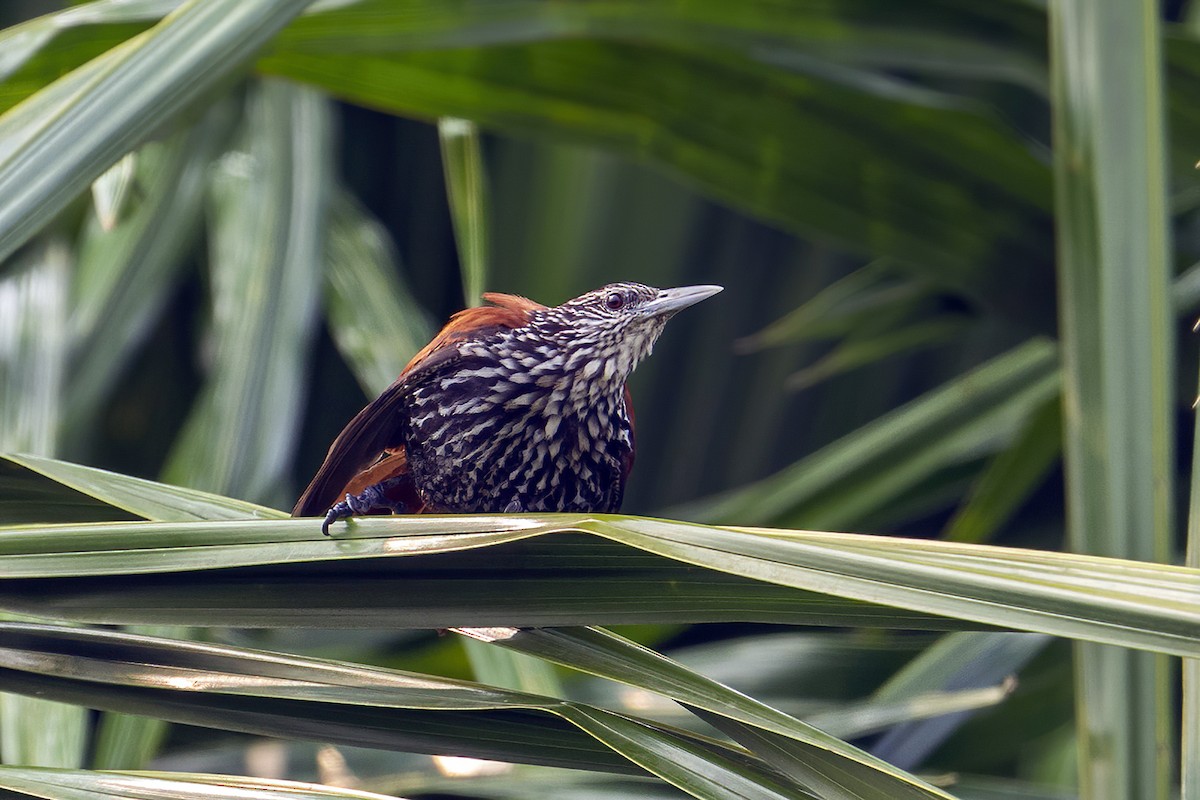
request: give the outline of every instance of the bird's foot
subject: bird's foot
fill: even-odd
[[[330,536],[329,526],[336,521],[358,515],[365,515],[375,508],[386,508],[392,513],[403,513],[407,510],[404,503],[390,501],[386,495],[387,491],[399,482],[393,478],[367,487],[357,495],[347,494],[344,500],[335,504],[328,509],[322,524],[322,534]]]
[[[330,536],[329,526],[338,520],[352,517],[354,512],[349,502],[355,497],[347,493],[346,500],[337,503],[330,507],[327,512],[321,528],[323,535]]]
[[[519,513],[524,510],[523,506],[519,499],[513,498],[505,508],[503,513]]]

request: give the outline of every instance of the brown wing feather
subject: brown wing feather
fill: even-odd
[[[315,516],[324,514],[329,507],[344,497],[346,488],[358,472],[370,468],[383,451],[402,446],[396,413],[389,413],[399,404],[404,388],[403,375],[350,421],[333,442],[320,468],[292,510],[292,516]]]
[[[525,324],[531,311],[544,307],[525,298],[511,295],[488,293],[483,298],[496,305],[466,309],[455,314],[431,342],[411,359],[395,382],[350,421],[333,442],[322,465],[291,511],[293,516],[319,516],[348,493],[357,493],[367,486],[389,477],[400,477],[407,474],[407,463],[404,457],[403,426],[398,410],[408,382],[414,373],[438,361],[436,354],[452,355],[449,346],[468,337],[495,328],[514,328]],[[413,486],[401,484],[395,492],[418,499],[408,505],[416,511],[420,501]]]
[[[544,310],[546,306],[522,296],[491,292],[486,292],[481,295],[483,300],[499,307],[522,313],[526,315],[537,310]]]
[[[408,513],[422,513],[425,505],[409,475],[405,448],[400,447],[386,450],[375,463],[357,473],[343,489],[344,494],[352,494],[357,495],[369,487],[393,479],[401,479],[386,490],[385,495],[392,504],[402,504]]]

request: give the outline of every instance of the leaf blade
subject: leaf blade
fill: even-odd
[[[63,79],[70,88],[57,94],[48,106],[33,99],[8,111],[0,120],[7,136],[0,161],[0,259],[6,258],[119,158],[145,140],[155,126],[173,118],[207,90],[248,62],[265,42],[305,7],[310,0],[255,0],[251,2],[216,1],[187,3],[156,27],[116,47],[83,67],[83,75],[70,74]]]

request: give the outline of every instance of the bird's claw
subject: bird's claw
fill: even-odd
[[[322,532],[325,536],[330,536],[329,526],[337,520],[347,518],[354,514],[348,502],[351,495],[347,494],[347,501],[340,502],[329,508],[326,514],[321,528]]]
[[[330,536],[329,526],[336,521],[359,515],[366,515],[373,509],[379,507],[387,508],[393,513],[402,513],[406,510],[404,503],[392,503],[386,496],[386,491],[391,485],[392,481],[385,481],[367,487],[357,495],[346,494],[345,499],[329,508],[322,525],[322,534]]]

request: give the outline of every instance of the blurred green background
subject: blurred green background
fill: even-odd
[[[623,511],[699,521],[947,538],[1181,562],[1186,481],[1196,353],[1189,331],[1200,297],[1196,162],[1200,155],[1200,55],[1193,3],[830,0],[826,2],[372,1],[321,4],[268,39],[197,54],[208,66],[145,107],[136,81],[95,102],[129,124],[103,147],[47,135],[44,151],[24,146],[35,127],[18,104],[71,69],[142,32],[178,2],[91,3],[43,22],[11,27],[63,4],[13,1],[0,6],[0,130],[0,168],[18,150],[29,168],[0,175],[0,407],[0,450],[40,453],[289,509],[343,424],[388,382],[449,314],[491,289],[555,304],[610,281],[724,284],[725,293],[677,318],[632,380],[639,452]],[[1113,723],[1134,739],[1112,793],[1084,778],[1087,796],[1164,797],[1181,752],[1136,753],[1147,742],[1177,739],[1178,669],[1158,661],[1099,679],[1072,672],[1070,647],[1038,638],[979,638],[945,689],[988,687],[1019,671],[1019,687],[996,710],[897,728],[869,742],[901,767],[991,775],[963,797],[1075,796],[1075,696],[1128,694]],[[662,627],[638,635],[729,674],[728,682],[800,715],[868,696],[936,637],[869,630],[771,631],[763,626]],[[452,674],[469,674],[455,643],[424,636],[223,632],[231,640]],[[181,728],[171,738],[173,757],[190,769],[213,768],[200,752],[211,734]],[[761,654],[774,646],[794,670],[773,676]],[[309,751],[290,776],[311,777]],[[55,192],[24,194],[49,175]],[[1063,441],[1076,469],[1064,484]]]
[[[715,281],[728,287],[720,299],[675,320],[654,355],[633,377],[640,451],[625,510],[653,514],[764,478],[1034,335],[1054,335],[1055,316],[1044,14],[1021,3],[939,17],[939,3],[890,12],[886,3],[730,11],[698,6],[694,20],[672,21],[670,8],[612,11],[603,4],[579,4],[576,21],[563,7],[510,3],[435,12],[417,5],[434,46],[477,41],[494,47],[402,53],[386,66],[470,77],[469,85],[429,99],[364,79],[339,93],[387,92],[399,115],[309,95],[312,131],[297,130],[288,90],[276,82],[237,84],[191,109],[210,128],[175,146],[207,158],[205,183],[170,220],[180,239],[145,256],[147,279],[110,277],[108,301],[91,312],[137,309],[116,341],[89,344],[106,352],[104,366],[68,367],[63,381],[88,384],[56,451],[66,457],[138,475],[160,475],[185,424],[196,425],[202,389],[215,382],[219,280],[210,273],[224,227],[236,224],[240,171],[271,167],[254,148],[300,149],[321,162],[290,165],[313,174],[281,180],[255,200],[264,225],[301,191],[314,225],[334,214],[344,226],[306,231],[304,245],[324,252],[293,252],[327,277],[311,293],[263,278],[276,297],[232,296],[227,316],[290,315],[290,374],[279,376],[277,401],[296,417],[269,445],[276,474],[254,486],[222,485],[231,494],[287,507],[311,475],[333,436],[394,371],[382,368],[356,383],[348,318],[369,304],[355,278],[338,279],[350,258],[385,258],[411,317],[366,334],[383,339],[399,366],[466,299],[432,106],[474,111],[481,124],[486,204],[484,288],[557,303],[609,281],[629,279],[663,286]],[[906,509],[850,509],[838,526],[886,532],[918,520],[925,531],[941,524],[995,443],[987,441],[904,492]],[[151,248],[94,226],[84,198],[59,234],[79,253],[103,260],[105,248]],[[302,71],[304,53],[355,53],[352,27],[316,44],[296,32],[297,66],[259,62],[267,72]],[[126,227],[153,178],[145,158],[120,201]],[[90,33],[87,27],[60,35],[57,45],[74,56]],[[310,78],[336,91],[346,58]],[[380,241],[344,243],[339,232],[368,225]],[[207,409],[207,424],[227,424],[245,412],[228,407]],[[6,84],[10,104],[38,76],[19,73]],[[509,87],[505,71],[523,70],[512,82],[533,96],[491,100]],[[236,269],[268,269],[247,246]],[[259,231],[277,251],[291,232]],[[554,94],[587,91],[574,111]],[[1050,479],[1044,510],[1060,506]],[[458,14],[465,18],[461,31],[440,31]],[[253,463],[256,456],[232,448],[227,457]],[[792,28],[772,31],[773,13]],[[330,296],[340,279],[350,296]],[[161,218],[146,226],[163,237]]]

